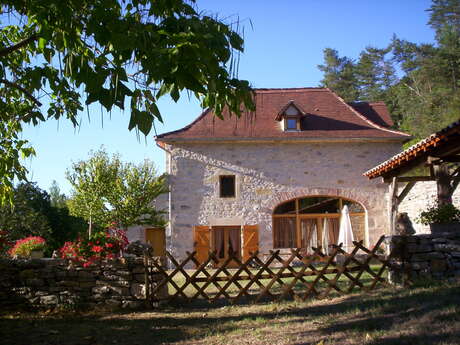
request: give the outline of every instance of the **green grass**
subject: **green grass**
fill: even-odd
[[[37,345],[46,344],[74,345],[79,344],[197,344],[208,345],[227,344],[294,345],[317,344],[416,345],[420,344],[451,345],[460,343],[460,281],[447,284],[414,287],[406,289],[386,288],[363,294],[353,294],[319,301],[313,300],[305,302],[291,301],[238,305],[211,305],[197,302],[181,306],[164,305],[161,309],[133,312],[100,312],[53,314],[11,313],[3,311],[0,318],[0,343],[12,345],[33,344]]]
[[[207,286],[203,292],[210,297],[214,297],[219,291],[215,284],[218,284],[222,289],[227,283],[225,280],[220,282],[212,283]],[[351,284],[351,280],[342,274],[336,284],[342,291],[346,291]],[[373,278],[366,270],[361,276],[359,280],[364,286],[368,286],[372,283]],[[174,276],[174,283],[181,289],[186,282],[186,277],[180,272]],[[301,294],[309,287],[298,279],[293,288],[296,294]],[[183,293],[188,297],[195,296],[198,290],[194,285],[188,284]],[[233,282],[225,290],[231,297],[236,296],[240,290]],[[318,292],[324,291],[329,285],[325,280],[321,279],[314,285]],[[270,292],[277,295],[283,292],[283,286],[277,281],[271,287]],[[255,282],[250,287],[247,292],[252,295],[256,296],[260,293],[261,289]],[[369,266],[373,272],[377,273],[380,269],[382,265],[374,264]],[[167,289],[171,295],[175,294],[177,290],[170,282]],[[281,278],[285,286],[290,285],[294,278]],[[316,279],[316,276],[307,276],[303,278],[310,284]],[[267,286],[272,279],[261,279],[260,282],[263,286]],[[327,279],[331,280],[335,278],[336,273],[324,275]],[[249,283],[249,279],[244,281],[238,281],[243,288]],[[330,297],[340,295],[333,288],[330,292]],[[206,284],[203,282],[199,282],[195,284],[199,289]],[[190,276],[196,271],[194,270],[186,270],[186,273]],[[212,275],[216,272],[216,269],[208,269],[209,274]],[[236,273],[237,269],[227,269],[232,275]],[[259,271],[256,269],[251,269],[251,274],[255,275]],[[276,274],[281,269],[277,268],[270,269]],[[201,272],[197,277],[202,278],[207,277]],[[226,276],[222,271],[217,277],[224,277]],[[359,291],[359,286],[355,285],[353,291]],[[248,276],[244,270],[239,276]],[[322,265],[316,265],[317,270],[321,270]],[[300,271],[301,267],[296,267],[295,270]],[[386,278],[387,271],[381,277]],[[358,272],[355,272],[351,275],[356,276]],[[290,272],[287,270],[283,270],[284,273]],[[201,294],[198,298],[204,298]],[[224,297],[221,293],[219,297]],[[263,273],[266,274],[265,270]]]

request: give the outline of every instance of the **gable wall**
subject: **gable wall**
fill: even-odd
[[[346,197],[361,203],[367,210],[369,240],[370,244],[375,243],[376,239],[388,229],[387,202],[386,186],[376,181],[370,181],[361,174],[382,161],[400,151],[401,145],[394,143],[283,143],[220,144],[211,143],[167,146],[171,155],[169,164],[170,194],[170,206],[169,225],[167,231],[167,246],[175,255],[182,256],[193,249],[193,225],[249,225],[258,224],[260,231],[260,250],[265,253],[272,248],[272,214],[274,207],[280,203],[293,198],[308,195],[330,195]],[[237,181],[237,197],[233,199],[219,198],[218,191],[219,175],[235,174]]]

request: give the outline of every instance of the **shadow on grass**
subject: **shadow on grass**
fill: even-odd
[[[381,290],[374,293],[351,297],[322,304],[295,303],[273,304],[255,306],[241,305],[242,313],[236,313],[216,312],[224,303],[210,306],[207,302],[163,307],[152,312],[126,313],[121,312],[103,315],[55,315],[42,318],[37,316],[20,316],[11,318],[1,317],[0,322],[0,333],[5,344],[155,344],[198,341],[205,342],[208,337],[218,334],[240,333],[245,334],[255,327],[261,327],[278,322],[280,326],[272,332],[289,332],[304,340],[295,344],[315,344],[322,339],[333,339],[332,345],[342,342],[353,343],[361,343],[367,334],[372,334],[366,344],[438,344],[455,339],[460,339],[460,290],[458,285],[440,286],[396,291],[392,289]],[[299,322],[316,323],[315,327],[306,330],[298,326]],[[414,329],[410,336],[400,335],[402,330],[409,327]],[[454,323],[456,327],[444,328],[445,323]],[[271,342],[256,342],[263,345]]]

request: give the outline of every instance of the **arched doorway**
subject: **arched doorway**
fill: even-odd
[[[310,196],[306,197],[302,197],[287,201],[276,206],[273,213],[273,248],[305,248],[310,250],[312,246],[316,247],[321,245],[321,241],[324,229],[328,231],[329,244],[337,244],[340,220],[340,214],[344,204],[348,207],[355,240],[364,240],[366,231],[365,210],[362,205],[352,200],[334,196]]]

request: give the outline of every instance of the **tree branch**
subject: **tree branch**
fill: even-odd
[[[38,39],[37,35],[33,35],[21,41],[16,44],[5,48],[0,50],[0,57],[2,57],[7,55],[29,44],[29,43]]]
[[[19,90],[24,93],[24,95],[32,101],[38,106],[42,106],[42,103],[37,100],[30,92],[21,86],[15,83],[9,81],[5,79],[0,79],[0,83],[4,83],[6,85],[16,89]]]

